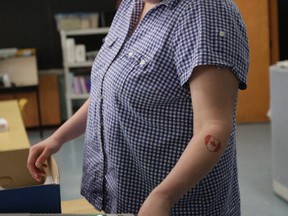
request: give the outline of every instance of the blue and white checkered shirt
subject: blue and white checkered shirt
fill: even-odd
[[[115,16],[110,30],[92,68],[91,79],[92,86],[85,142],[82,188],[81,192],[98,210],[102,209],[108,213],[132,213],[137,214],[141,205],[150,192],[163,180],[174,166],[189,142],[193,135],[193,113],[188,81],[195,67],[199,65],[212,65],[228,68],[239,78],[239,89],[245,89],[249,55],[246,31],[245,26],[238,10],[232,0],[164,0],[148,12],[132,34],[132,30],[135,25],[144,5],[143,0],[124,0]],[[190,191],[185,194],[173,207],[170,214],[174,216],[202,216],[206,215],[217,216],[240,216],[240,203],[237,173],[235,134],[235,114],[234,116],[234,129],[231,135],[228,147],[221,159],[214,169]]]

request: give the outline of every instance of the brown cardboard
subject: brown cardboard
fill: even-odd
[[[7,189],[15,188],[24,187],[42,184],[44,183],[44,179],[40,182],[36,181],[31,175],[28,170],[26,166],[29,150],[27,149],[21,149],[23,150],[19,150],[0,152],[0,187]]]

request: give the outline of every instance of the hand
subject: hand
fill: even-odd
[[[150,195],[147,198],[141,207],[139,213],[138,211],[138,216],[148,216],[146,215],[153,216],[169,216],[169,212],[171,207],[171,201],[170,201],[166,198],[162,196],[159,193],[152,191]]]
[[[46,139],[31,147],[30,146],[29,154],[27,162],[27,167],[29,171],[33,178],[34,178],[38,181],[40,181],[42,177],[46,175],[45,171],[44,170],[47,166],[45,163],[48,158],[53,154],[57,152],[60,149],[61,145],[56,142],[53,138],[50,137]]]

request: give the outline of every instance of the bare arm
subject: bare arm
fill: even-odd
[[[157,202],[155,209],[164,209],[164,211],[159,212],[158,215],[167,215],[167,213],[174,203],[178,201],[184,194],[192,188],[203,178],[207,175],[210,170],[214,167],[221,157],[226,148],[231,132],[233,124],[232,122],[234,106],[236,101],[238,89],[238,83],[237,79],[229,69],[219,69],[213,66],[198,66],[194,71],[190,81],[190,88],[193,106],[194,116],[194,135],[176,165],[160,185],[153,190],[139,212],[139,216],[146,215],[153,207]]]
[[[61,145],[68,141],[69,141],[81,135],[85,132],[87,117],[88,108],[89,104],[89,99],[88,99],[75,114],[62,125],[52,136]]]
[[[48,157],[55,153],[60,149],[63,144],[81,135],[85,132],[86,123],[87,119],[87,115],[89,103],[89,98],[77,112],[49,137],[46,139],[38,143],[30,148],[29,154],[27,162],[27,167],[32,175],[35,179],[40,180],[41,176],[45,175],[43,169],[46,165],[44,164]]]

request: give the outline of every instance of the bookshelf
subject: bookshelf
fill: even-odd
[[[78,100],[84,100],[88,98],[90,90],[90,85],[89,80],[87,80],[90,75],[91,68],[94,60],[87,60],[86,55],[84,61],[82,60],[72,59],[76,57],[71,57],[71,54],[73,54],[73,46],[77,46],[77,40],[70,48],[71,44],[67,42],[67,39],[75,39],[82,36],[100,35],[104,38],[109,31],[109,27],[100,27],[102,28],[71,30],[67,31],[63,30],[60,31],[61,43],[63,60],[63,64],[65,81],[65,89],[66,101],[67,117],[70,118],[73,114],[73,101]],[[95,50],[95,58],[97,54],[97,50]]]

